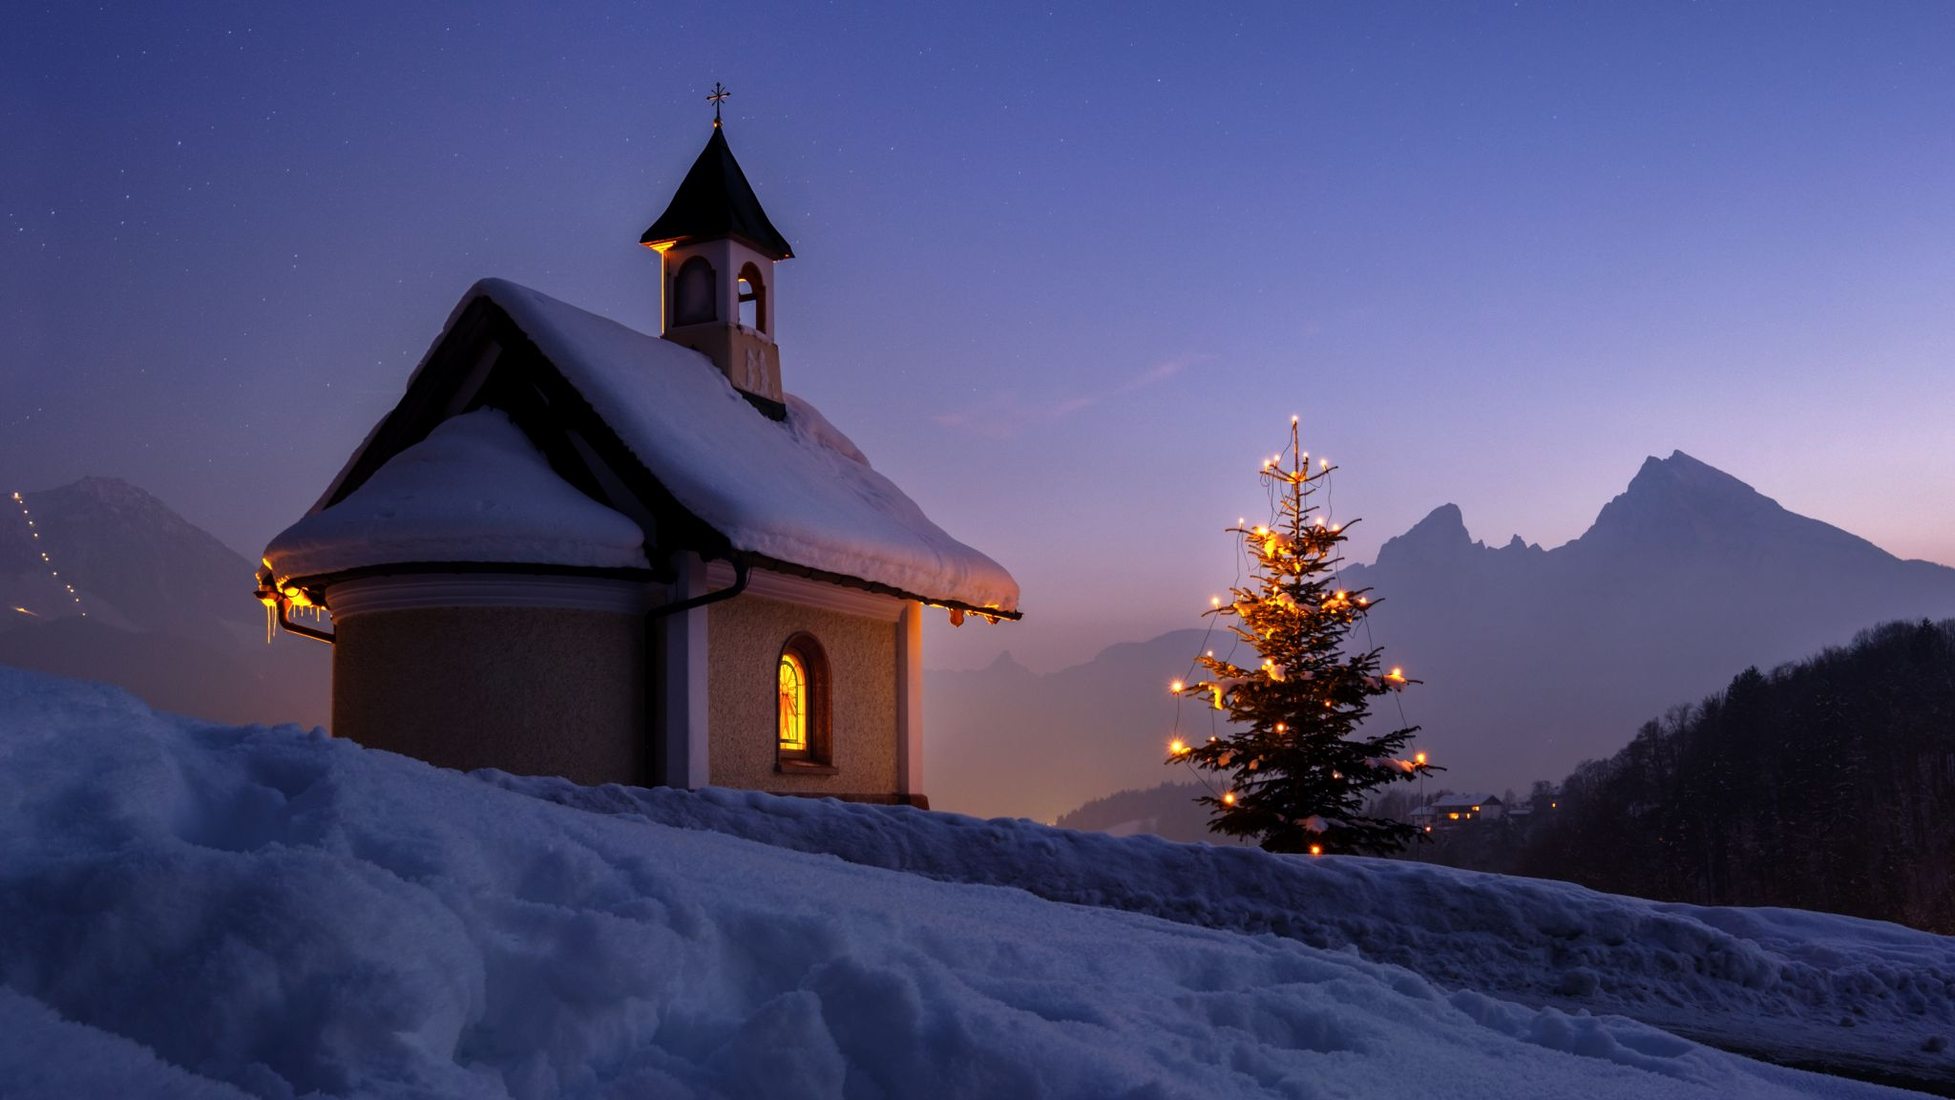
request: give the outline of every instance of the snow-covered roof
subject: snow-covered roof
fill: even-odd
[[[445,420],[424,440],[398,453],[336,506],[311,513],[273,539],[265,556],[278,577],[315,576],[384,565],[437,562],[516,563],[601,568],[648,568],[641,527],[630,518],[591,499],[561,479],[522,431],[501,410],[482,409]]]
[[[1434,800],[1433,805],[1440,808],[1471,807],[1489,804],[1500,804],[1500,799],[1494,795],[1482,793],[1476,794],[1470,793],[1443,796]]]
[[[437,352],[472,306],[484,298],[510,319],[680,508],[762,565],[786,565],[949,606],[1016,612],[1019,586],[999,563],[948,535],[811,405],[789,394],[785,421],[771,420],[740,395],[706,356],[503,279],[484,279],[464,296],[434,347]],[[314,511],[335,511],[346,503],[331,504],[387,426],[384,421],[361,447]],[[409,384],[409,392],[436,357],[432,350]],[[300,575],[274,559],[274,571],[282,577]]]

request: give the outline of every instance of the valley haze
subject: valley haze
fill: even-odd
[[[1374,592],[1369,638],[1422,685],[1403,693],[1404,718],[1424,727],[1414,742],[1447,770],[1430,788],[1524,790],[1533,779],[1557,781],[1580,761],[1614,753],[1647,720],[1699,699],[1748,666],[1770,667],[1848,641],[1861,629],[1895,619],[1940,619],[1955,615],[1955,568],[1898,558],[1856,535],[1785,509],[1738,479],[1678,451],[1648,460],[1581,537],[1550,551],[1517,538],[1497,548],[1470,539],[1459,508],[1445,504],[1381,547],[1375,562],[1345,567],[1344,586]],[[933,797],[952,810],[1050,820],[1092,798],[1191,777],[1160,764],[1172,735],[1208,736],[1213,712],[1171,699],[1166,689],[1205,647],[1224,651],[1233,640],[1221,626],[1186,629],[1109,647],[1089,661],[1040,676],[1005,655],[983,669],[931,673]],[[1398,709],[1385,708],[1373,721],[1398,721]]]
[[[1605,756],[1622,746],[1641,723],[1710,692],[1747,666],[1770,667],[1845,641],[1878,621],[1955,616],[1955,568],[1898,558],[1849,532],[1788,511],[1730,475],[1679,452],[1648,460],[1580,538],[1550,550],[1515,539],[1498,548],[1470,539],[1459,508],[1444,504],[1382,546],[1374,562],[1344,568],[1345,586],[1375,590],[1371,640],[1423,684],[1403,695],[1404,717],[1424,727],[1416,743],[1448,770],[1438,780],[1449,788],[1523,789],[1533,779],[1558,780],[1583,759]],[[328,652],[293,637],[265,645],[262,609],[250,598],[250,563],[126,481],[94,478],[21,497],[38,519],[38,541],[18,522],[0,522],[0,599],[16,610],[0,621],[0,662],[119,683],[163,707],[233,721],[328,723]],[[1191,777],[1161,765],[1162,747],[1175,731],[1206,735],[1211,712],[1171,700],[1165,688],[1203,648],[1226,648],[1227,631],[1192,628],[1109,646],[1085,662],[1040,675],[1004,654],[983,669],[928,671],[926,780],[934,805],[961,812],[1049,821],[1097,797]],[[44,546],[70,570],[94,615],[81,620],[37,557]]]

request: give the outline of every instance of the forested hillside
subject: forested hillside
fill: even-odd
[[[1695,903],[1802,907],[1897,921],[1946,934],[1955,933],[1955,621],[1888,624],[1863,633],[1852,644],[1772,671],[1746,670],[1721,693],[1644,725],[1631,744],[1610,759],[1583,763],[1563,784],[1560,812],[1529,829],[1513,869],[1525,874],[1567,879],[1607,891]]]

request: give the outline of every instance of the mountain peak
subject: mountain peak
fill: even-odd
[[[1730,500],[1765,499],[1748,484],[1679,450],[1674,450],[1668,458],[1648,457],[1630,483],[1626,495],[1630,496],[1656,494],[1666,497],[1719,498]]]
[[[1824,524],[1798,517],[1742,481],[1683,452],[1675,451],[1667,458],[1648,457],[1625,490],[1602,508],[1593,525],[1577,542],[1589,546],[1616,545],[1663,549],[1666,554],[1680,553],[1684,546],[1710,544],[1765,546],[1783,544],[1794,536],[1794,529],[1827,528]]]
[[[132,483],[118,477],[89,475],[65,485],[45,491],[46,495],[79,496],[113,506],[168,509],[158,498]]]
[[[1474,544],[1464,524],[1462,511],[1456,504],[1448,503],[1436,508],[1406,532],[1385,542],[1378,552],[1378,564],[1390,561],[1432,560],[1471,548]]]
[[[1018,662],[1008,648],[1000,651],[996,658],[987,666],[986,671],[1026,671],[1025,666]]]

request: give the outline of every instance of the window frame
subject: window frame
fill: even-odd
[[[766,334],[768,330],[766,308],[766,289],[758,265],[748,261],[741,269],[736,279],[736,308],[750,302],[754,305],[754,324],[746,325],[744,316],[736,316],[735,322],[757,333]],[[748,289],[741,291],[738,286],[745,283]]]

